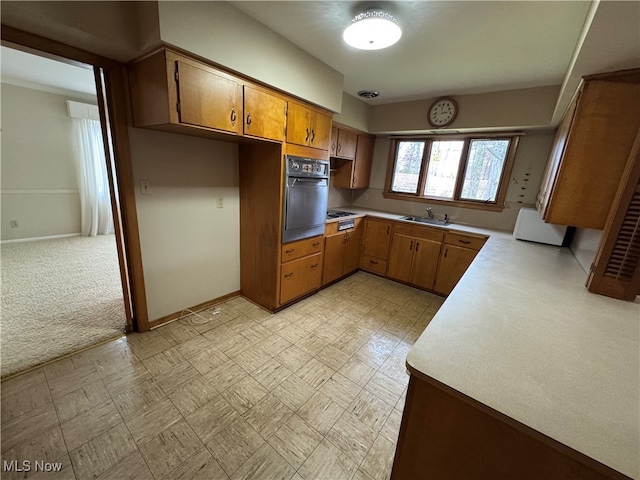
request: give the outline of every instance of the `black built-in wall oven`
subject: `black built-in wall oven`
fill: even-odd
[[[329,179],[329,161],[288,155],[285,158],[285,174],[283,202],[283,226],[282,239],[283,243],[324,234],[328,199]]]

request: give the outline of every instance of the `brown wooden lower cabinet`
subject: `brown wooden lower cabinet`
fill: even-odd
[[[331,223],[327,225],[325,234],[324,261],[322,281],[322,286],[334,281],[343,276],[353,272],[359,268],[362,243],[362,219],[356,219],[354,228],[338,232],[337,229],[337,222]]]
[[[322,275],[323,253],[319,253],[293,260],[282,264],[281,268],[280,287],[280,304],[284,304],[296,298],[311,292],[320,288]]]
[[[394,228],[388,262],[387,273],[388,277],[412,284],[425,289],[432,289],[436,275],[442,240],[444,236],[444,232],[433,229],[399,225]]]
[[[561,479],[628,479],[624,475],[474,400],[436,382],[429,381],[412,373],[410,379],[391,477],[392,480],[458,480],[462,479],[487,480],[515,479],[522,480]]]

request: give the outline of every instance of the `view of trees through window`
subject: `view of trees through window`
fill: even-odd
[[[504,171],[513,138],[477,138],[460,136],[452,139],[399,140],[395,142],[396,148],[390,192],[444,200],[495,203],[498,198]]]

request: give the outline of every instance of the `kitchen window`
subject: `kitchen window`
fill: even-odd
[[[518,135],[483,136],[458,135],[453,136],[430,138],[394,138],[391,145],[391,155],[384,196],[388,198],[447,204],[496,211],[502,211],[518,140]]]

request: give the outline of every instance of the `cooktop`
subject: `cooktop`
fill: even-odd
[[[340,218],[342,217],[354,215],[355,214],[351,212],[341,211],[327,211],[327,218],[330,219]]]

